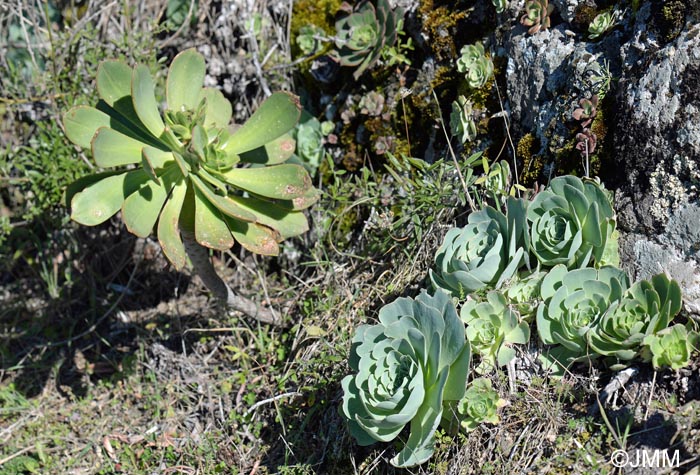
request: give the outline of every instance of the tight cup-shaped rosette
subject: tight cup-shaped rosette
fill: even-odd
[[[585,181],[573,176],[561,176],[553,179],[548,187],[534,197],[527,210],[527,218],[529,223],[531,250],[541,264],[546,267],[562,264],[569,268],[584,267],[593,262],[597,266],[616,263],[614,258],[607,257],[616,255],[617,243],[614,238],[615,226],[614,212],[609,199],[605,192],[595,181]]]
[[[343,66],[356,67],[353,75],[356,80],[380,58],[383,47],[392,47],[396,41],[398,32],[398,26],[404,15],[403,9],[399,8],[392,10],[387,0],[376,0],[376,5],[367,0],[359,2],[350,14],[338,20],[335,25],[336,31],[336,49],[329,55]]]
[[[649,336],[644,337],[643,344],[642,356],[645,361],[651,361],[654,368],[658,369],[666,367],[676,370],[680,369],[689,365],[693,352],[700,350],[700,334],[694,330],[690,330],[681,324],[676,324]]]
[[[387,442],[396,438],[406,425],[410,424],[410,434],[403,449],[390,461],[394,466],[403,467],[418,465],[428,460],[434,451],[434,435],[443,414],[443,403],[455,403],[464,397],[470,361],[470,346],[465,337],[464,327],[448,294],[439,290],[432,297],[424,291],[416,299],[400,298],[379,310],[379,324],[359,326],[353,339],[349,364],[355,374],[345,377],[342,382],[344,393],[341,411],[348,420],[349,429],[360,445],[369,445],[377,441]]]
[[[229,127],[232,106],[217,89],[203,87],[205,72],[204,58],[192,48],[177,55],[169,68],[164,96],[167,104],[162,111],[156,99],[153,80],[147,67],[142,65],[131,67],[120,61],[104,61],[97,70],[97,91],[101,98],[96,107],[77,106],[64,115],[66,134],[78,146],[90,150],[97,166],[111,170],[84,178],[69,187],[67,194],[72,210],[71,218],[84,225],[99,225],[120,211],[128,230],[139,237],[147,237],[157,224],[157,235],[165,255],[177,269],[185,265],[186,257],[181,232],[194,237],[199,245],[225,251],[237,241],[249,251],[274,256],[279,252],[278,243],[285,238],[301,234],[309,228],[301,210],[314,202],[318,196],[303,166],[283,163],[294,153],[294,142],[288,133],[298,121],[301,107],[296,97],[287,93],[274,93],[240,128]]]
[[[440,288],[450,291],[453,296],[463,299],[470,293],[489,288],[498,288],[506,281],[511,278],[521,265],[527,263],[528,249],[525,214],[526,204],[523,200],[510,197],[507,203],[507,216],[494,208],[488,207],[469,215],[467,225],[462,228],[454,228],[448,231],[435,257],[435,269],[430,269],[430,278],[434,288]]]
[[[620,301],[612,304],[599,323],[588,335],[589,344],[592,350],[599,354],[609,357],[613,361],[612,370],[622,369],[628,361],[632,360],[639,354],[643,340],[647,336],[656,334],[665,329],[680,310],[682,305],[681,289],[675,280],[671,280],[663,274],[655,275],[650,281],[644,280],[636,283],[625,293]]]
[[[471,345],[473,352],[481,357],[481,362],[475,371],[482,374],[506,365],[515,358],[516,354],[513,344],[526,344],[531,336],[528,324],[520,319],[518,314],[508,303],[506,299],[500,292],[492,291],[487,294],[487,301],[481,302],[474,300],[467,301],[461,308],[460,315],[466,326],[466,335]]]
[[[606,266],[599,269],[587,268],[568,271],[564,265],[557,265],[546,275],[541,284],[541,295],[543,302],[539,305],[536,318],[538,333],[543,344],[555,346],[542,355],[541,359],[545,366],[556,374],[561,374],[564,368],[577,361],[586,361],[596,356],[588,346],[588,333],[598,325],[601,317],[613,303],[620,299],[629,286],[628,278],[625,272],[615,267]]]

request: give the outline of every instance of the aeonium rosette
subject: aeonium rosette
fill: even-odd
[[[438,289],[433,297],[423,291],[416,299],[400,298],[379,310],[379,324],[359,326],[352,341],[349,364],[355,374],[347,376],[341,381],[344,393],[341,411],[348,420],[349,429],[360,445],[369,445],[377,441],[387,442],[396,438],[406,425],[410,423],[410,435],[404,447],[391,461],[394,466],[403,467],[418,465],[429,459],[434,450],[434,435],[443,415],[443,403],[458,402],[465,394],[471,352],[469,343],[465,337],[464,327],[448,294]]]
[[[569,271],[561,264],[554,267],[544,278],[541,284],[541,295],[543,302],[538,307],[536,319],[538,333],[543,344],[556,346],[540,357],[546,367],[560,374],[564,368],[577,361],[588,360],[596,355],[591,355],[588,346],[588,332],[598,324],[601,317],[613,303],[620,299],[629,286],[629,281],[625,272],[615,267],[605,266],[599,269],[586,268]]]
[[[614,256],[617,243],[614,238],[615,224],[614,213],[609,197],[599,184],[593,181],[583,181],[575,176],[561,176],[553,179],[548,187],[534,197],[527,210],[527,217],[529,224],[531,248],[532,252],[543,266],[549,267],[563,263],[567,268],[584,267],[593,261],[596,266],[616,264]]]
[[[682,304],[681,290],[677,282],[668,278],[663,274],[658,274],[649,281],[643,280],[636,283],[625,293],[620,301],[614,303],[602,317],[595,329],[588,334],[588,339],[591,349],[597,353],[610,357],[613,361],[612,369],[620,369],[625,366],[624,362],[632,360],[638,355],[642,342],[646,336],[653,335],[667,328],[675,315],[680,311]]]
[[[469,293],[489,288],[498,288],[506,281],[512,277],[521,265],[529,264],[528,255],[527,225],[525,215],[527,204],[524,200],[509,197],[507,204],[507,216],[494,208],[488,207],[469,215],[467,225],[462,228],[454,228],[448,231],[435,257],[435,269],[430,269],[430,278],[434,288],[440,288],[450,291],[453,296],[464,299]]]

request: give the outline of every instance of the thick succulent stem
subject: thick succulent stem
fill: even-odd
[[[195,239],[193,234],[182,230],[183,244],[184,242],[186,252],[192,263],[195,273],[198,274],[204,284],[214,295],[219,301],[223,303],[229,308],[243,313],[262,322],[278,326],[282,325],[282,318],[269,308],[264,308],[259,304],[251,300],[236,294],[219,276],[216,272],[209,257],[208,249],[200,245]]]

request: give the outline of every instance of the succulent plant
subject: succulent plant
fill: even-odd
[[[384,95],[376,91],[370,91],[359,100],[358,107],[361,113],[367,115],[376,117],[381,115],[384,109],[385,101]]]
[[[617,244],[613,237],[615,226],[614,212],[609,197],[597,182],[588,180],[584,182],[575,176],[563,176],[554,178],[546,189],[538,193],[529,205],[527,211],[527,217],[530,224],[531,250],[541,264],[547,267],[563,263],[569,268],[586,266],[592,261],[597,265],[602,265],[606,249]]]
[[[583,98],[579,101],[579,107],[575,109],[572,115],[574,119],[581,122],[581,126],[584,128],[588,127],[597,114],[597,109],[599,98],[597,95],[593,95],[591,99]]]
[[[452,102],[452,111],[450,115],[450,126],[452,135],[458,138],[462,144],[475,139],[477,134],[476,124],[474,120],[471,102],[467,100],[464,96],[460,95],[457,100]]]
[[[643,353],[644,360],[651,361],[654,368],[659,369],[663,367],[669,367],[675,370],[688,366],[691,356],[694,351],[700,350],[700,334],[692,330],[688,331],[684,325],[680,324],[676,324],[657,333],[646,336],[642,342],[644,346]]]
[[[615,24],[616,16],[613,12],[608,11],[599,14],[592,20],[590,24],[588,29],[589,35],[589,39],[593,40],[599,37],[612,28]]]
[[[523,272],[525,275],[520,278],[512,280],[507,288],[502,291],[507,300],[509,305],[511,305],[517,310],[520,315],[521,319],[528,322],[534,320],[536,310],[540,300],[540,289],[541,283],[546,273],[544,272],[537,272],[533,273],[527,272]]]
[[[525,26],[531,27],[527,30],[529,34],[535,34],[540,31],[550,27],[550,16],[554,9],[553,5],[549,4],[548,0],[528,0],[525,5],[525,12],[522,16],[520,22]]]
[[[434,435],[443,413],[443,404],[455,403],[464,396],[470,361],[470,345],[465,338],[464,327],[448,294],[439,290],[432,297],[424,291],[415,299],[400,298],[379,310],[379,324],[359,326],[352,341],[349,364],[355,374],[347,376],[341,381],[344,392],[341,412],[347,418],[350,431],[360,445],[368,445],[378,441],[386,442],[395,439],[406,425],[410,423],[410,434],[405,446],[390,462],[397,467],[413,466],[424,462],[432,455],[434,448]]]
[[[542,281],[540,290],[543,303],[538,306],[536,319],[538,333],[543,344],[550,345],[559,345],[541,356],[541,360],[556,373],[567,367],[573,362],[591,357],[588,346],[588,332],[597,326],[601,317],[613,303],[620,299],[629,286],[628,278],[625,272],[615,267],[606,266],[599,269],[585,268],[568,271],[564,265],[560,264],[551,269]]]
[[[649,281],[643,280],[632,285],[618,302],[614,302],[602,317],[599,323],[588,334],[588,341],[592,350],[599,354],[611,357],[617,361],[611,369],[621,369],[625,365],[618,363],[632,360],[638,355],[642,342],[646,336],[655,334],[666,328],[676,314],[680,311],[682,303],[681,289],[676,281],[668,279],[663,273],[655,276]]]
[[[576,135],[576,140],[577,142],[575,148],[580,152],[582,156],[586,157],[594,152],[596,148],[597,144],[597,136],[588,128],[586,128],[581,132]]]
[[[477,89],[483,87],[493,75],[493,63],[491,59],[486,56],[484,48],[482,44],[478,42],[471,45],[465,45],[461,50],[461,54],[457,61],[457,68],[459,72],[466,75],[467,84],[472,88]]]
[[[264,102],[245,124],[234,130],[228,129],[233,107],[217,89],[202,88],[205,72],[204,58],[192,48],[177,55],[170,66],[165,91],[167,107],[161,115],[148,67],[140,65],[133,68],[120,61],[104,61],[97,70],[97,90],[101,98],[96,107],[77,106],[65,114],[64,121],[67,137],[81,148],[90,149],[97,166],[111,170],[83,178],[67,189],[72,219],[84,225],[98,225],[120,211],[128,230],[139,237],[149,236],[157,222],[157,236],[166,257],[178,269],[186,263],[186,244],[192,240],[207,248],[226,250],[236,242],[250,251],[267,255],[278,254],[280,240],[306,232],[308,225],[302,210],[318,198],[304,167],[284,163],[294,151],[294,140],[287,134],[299,119],[300,107],[297,97],[286,93],[275,93]]]
[[[295,156],[304,167],[313,175],[318,168],[325,153],[324,142],[324,138],[320,121],[306,112],[303,112],[301,121],[297,126],[294,135],[296,142],[296,151]]]
[[[459,402],[457,406],[457,412],[462,428],[467,431],[471,431],[483,423],[497,424],[501,421],[498,412],[499,409],[506,405],[506,401],[499,396],[498,392],[493,389],[491,381],[487,378],[476,378],[470,383],[465,395]]]
[[[321,43],[320,38],[325,37],[325,32],[319,27],[315,25],[306,25],[301,27],[296,38],[296,44],[304,55],[312,55],[321,50]]]
[[[492,3],[496,8],[497,13],[502,13],[507,8],[508,4],[508,0],[492,0]]]
[[[463,299],[467,294],[490,287],[499,288],[506,280],[510,279],[523,263],[527,264],[528,242],[525,216],[526,204],[523,200],[509,197],[507,204],[507,216],[493,208],[487,207],[469,215],[467,225],[463,228],[454,228],[448,231],[435,257],[435,269],[430,269],[430,278],[434,288],[442,288],[449,291],[456,297]]]
[[[353,75],[356,80],[380,58],[382,50],[385,46],[393,46],[398,36],[397,29],[404,13],[402,8],[392,10],[387,0],[376,0],[376,6],[368,0],[364,0],[357,4],[352,12],[335,22],[336,34],[335,44],[337,48],[330,55],[342,66],[356,67]]]
[[[482,374],[509,363],[516,355],[511,344],[524,344],[528,342],[530,335],[529,325],[525,322],[520,322],[518,313],[509,306],[506,299],[500,292],[494,291],[487,293],[487,302],[479,302],[475,300],[468,300],[462,307],[460,313],[461,318],[466,324],[466,335],[471,345],[473,353],[481,356],[481,362],[475,371]]]

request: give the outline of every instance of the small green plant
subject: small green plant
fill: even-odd
[[[465,75],[467,83],[472,89],[478,89],[484,86],[493,75],[494,68],[492,60],[486,54],[482,43],[479,42],[472,45],[465,45],[461,50],[461,55],[457,62],[457,70]]]
[[[508,403],[499,396],[498,392],[493,389],[491,381],[487,378],[481,377],[471,381],[465,395],[459,402],[457,406],[457,412],[461,427],[468,432],[473,430],[483,423],[497,424],[501,421],[497,411]]]
[[[457,100],[452,102],[452,111],[450,115],[450,128],[453,136],[458,138],[462,144],[474,140],[477,135],[477,129],[473,114],[472,105],[474,105],[463,96],[459,95]]]
[[[510,172],[510,166],[506,161],[502,160],[490,166],[487,159],[484,156],[482,159],[483,175],[475,181],[475,185],[481,185],[486,195],[499,211],[502,209],[502,204],[510,197],[515,197],[518,192],[526,191],[524,187],[516,183],[512,183]]]
[[[406,425],[410,424],[410,434],[405,446],[390,462],[397,467],[413,466],[427,461],[434,451],[435,433],[443,413],[443,403],[454,403],[464,397],[470,361],[470,346],[465,337],[463,325],[448,294],[439,289],[432,297],[424,291],[415,299],[400,298],[379,310],[379,324],[358,326],[353,341],[348,364],[356,374],[347,376],[342,380],[343,394],[342,413],[347,419],[350,431],[360,445],[369,445],[377,441],[387,442],[395,439]]]
[[[546,273],[542,272],[531,273],[527,270],[522,272],[521,278],[513,279],[507,287],[503,291],[509,305],[513,305],[520,315],[522,320],[529,321],[534,320],[535,313],[540,302],[540,289],[541,283]]]
[[[322,48],[322,41],[321,39],[325,37],[325,33],[323,29],[315,25],[305,25],[300,28],[296,40],[296,44],[304,55],[310,56],[319,52]]]
[[[642,342],[644,346],[643,352],[643,356],[646,361],[651,361],[654,368],[659,369],[663,367],[669,367],[675,370],[688,366],[693,351],[700,350],[700,335],[697,331],[689,330],[682,324],[676,324],[655,334],[646,336]]]
[[[547,345],[557,345],[539,357],[543,364],[557,374],[574,362],[587,360],[596,356],[590,354],[588,346],[588,332],[597,326],[602,315],[606,312],[613,302],[618,301],[629,286],[628,278],[625,272],[617,268],[608,266],[599,269],[585,268],[568,271],[564,265],[560,264],[551,269],[541,282],[541,297],[543,302],[537,309],[537,329],[541,342]]]
[[[294,131],[293,136],[296,142],[296,149],[295,156],[313,177],[325,154],[325,149],[324,145],[325,141],[321,122],[316,118],[306,112],[303,112],[299,123]]]
[[[67,138],[82,148],[90,150],[98,167],[114,169],[81,179],[69,187],[67,194],[71,207],[71,218],[80,224],[93,226],[104,222],[120,210],[128,230],[139,237],[147,237],[157,224],[157,236],[166,257],[177,268],[183,267],[188,253],[198,272],[213,271],[207,255],[198,250],[205,248],[227,250],[236,242],[252,252],[268,255],[278,255],[280,240],[306,232],[308,225],[302,210],[318,199],[308,174],[301,165],[283,164],[294,152],[294,142],[288,133],[298,121],[301,107],[296,97],[286,93],[276,93],[266,100],[247,122],[232,132],[228,128],[232,113],[231,105],[219,90],[202,87],[205,73],[204,58],[194,50],[187,50],[176,56],[169,69],[166,85],[167,108],[160,114],[149,69],[141,64],[133,68],[120,61],[104,61],[97,70],[97,90],[101,98],[96,108],[78,105],[64,115]],[[212,276],[213,292],[233,306],[232,293],[219,278]],[[243,312],[258,315],[260,309],[238,306]]]
[[[613,234],[616,227],[613,208],[608,196],[599,183],[589,180],[585,181],[573,176],[561,176],[553,179],[548,187],[536,195],[528,207],[527,216],[530,225],[531,247],[533,253],[541,264],[547,267],[563,263],[570,268],[587,266],[592,260],[595,265],[616,264],[615,257],[607,259],[614,262],[607,262],[604,256],[609,256],[611,249],[616,250],[617,244]]]
[[[616,14],[610,11],[606,11],[599,14],[592,20],[590,24],[588,29],[589,35],[589,39],[593,40],[598,38],[611,29],[615,25],[616,21]]]
[[[508,4],[508,0],[492,0],[492,4],[495,6],[497,13],[502,13],[507,8]]]
[[[353,75],[356,80],[379,59],[384,48],[393,46],[398,36],[398,29],[400,21],[403,17],[403,10],[399,8],[392,10],[387,0],[376,0],[376,6],[368,0],[363,0],[351,11],[345,16],[339,19],[335,24],[336,32],[335,44],[337,48],[329,55],[342,66],[356,67]]]
[[[575,109],[572,115],[574,119],[581,122],[581,127],[585,128],[588,127],[595,117],[597,113],[597,109],[599,98],[597,95],[593,95],[590,99],[584,98],[579,101],[579,107]]]
[[[530,35],[535,34],[550,27],[550,16],[554,9],[553,5],[549,4],[548,0],[528,0],[525,5],[525,11],[520,20],[522,25],[529,27],[528,32]]]
[[[487,294],[487,301],[479,302],[473,299],[466,302],[462,307],[460,313],[461,318],[466,324],[466,335],[471,345],[473,353],[480,355],[481,361],[475,370],[482,374],[506,365],[517,355],[511,345],[516,344],[526,344],[530,337],[529,325],[525,322],[521,322],[518,313],[508,305],[506,298],[500,292],[492,291]]]
[[[525,230],[525,214],[526,204],[523,200],[510,197],[507,202],[507,216],[494,208],[488,207],[469,215],[467,225],[463,228],[454,228],[448,231],[435,257],[435,269],[430,269],[430,278],[434,288],[442,288],[448,290],[456,297],[463,299],[470,293],[490,287],[498,288],[506,281],[511,278],[526,259],[527,251],[527,234]]]
[[[386,44],[384,47],[381,54],[382,60],[387,67],[390,67],[403,64],[411,66],[412,62],[408,54],[415,49],[412,38],[410,36],[405,40],[406,34],[403,28],[404,22],[403,18],[398,20],[397,27],[397,39],[394,45]]]
[[[602,317],[600,321],[588,335],[589,344],[592,350],[599,354],[611,357],[613,362],[612,369],[622,369],[628,361],[632,360],[638,355],[641,344],[645,337],[656,334],[665,329],[680,310],[682,305],[681,289],[676,281],[668,279],[663,273],[655,276],[649,281],[643,280],[632,285],[618,302],[614,302]]]

